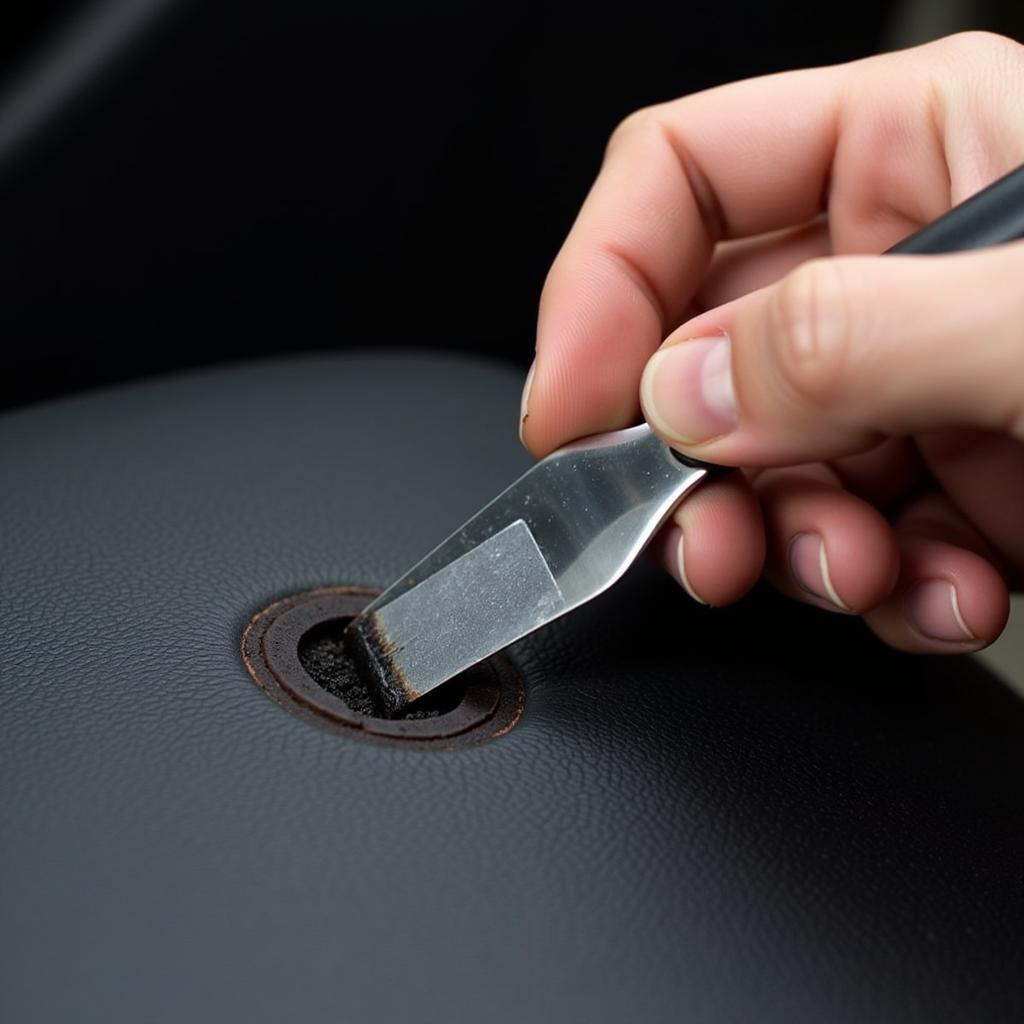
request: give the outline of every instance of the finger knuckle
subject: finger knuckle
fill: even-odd
[[[986,67],[994,62],[1001,62],[1007,59],[1018,60],[1024,59],[1024,46],[1009,37],[983,30],[968,30],[951,35],[941,40],[939,45],[952,54],[956,60],[969,66],[977,66]]]
[[[606,146],[606,155],[635,139],[662,132],[660,106],[649,106],[635,110],[624,118],[613,130]]]
[[[846,300],[843,276],[833,260],[817,260],[803,265],[783,279],[775,290],[769,304],[769,338],[782,384],[799,403],[815,406],[827,406],[835,400],[843,385],[853,329]]]

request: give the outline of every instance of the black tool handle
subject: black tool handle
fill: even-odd
[[[981,248],[1024,238],[1024,165],[1006,175],[897,244],[887,251],[893,254],[939,254]]]

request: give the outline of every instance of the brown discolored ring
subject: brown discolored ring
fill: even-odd
[[[431,719],[395,720],[365,716],[352,711],[343,700],[319,686],[304,669],[299,659],[299,643],[305,634],[320,624],[356,616],[378,593],[358,587],[332,587],[298,593],[275,602],[251,618],[242,637],[242,658],[255,683],[279,705],[307,720],[349,737],[424,748],[451,749],[478,744],[504,735],[518,722],[526,700],[521,676],[507,657],[499,654],[468,670],[446,686],[462,685],[465,691],[455,708]]]

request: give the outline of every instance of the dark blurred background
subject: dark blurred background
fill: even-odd
[[[475,350],[526,365],[532,352],[536,304],[544,275],[594,175],[608,134],[630,110],[727,80],[802,65],[837,62],[969,26],[1018,31],[1020,1],[823,4],[818,0],[777,5],[750,2],[577,4],[350,4],[323,0],[6,0],[0,18],[0,338],[4,355],[0,404],[7,406],[94,385],[213,361],[331,347],[402,345]]]

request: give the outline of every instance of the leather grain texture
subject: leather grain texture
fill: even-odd
[[[855,622],[758,595],[730,611],[697,608],[669,581],[641,566],[603,598],[513,648],[529,691],[520,725],[495,743],[450,753],[372,747],[316,728],[276,707],[246,676],[238,641],[249,617],[276,597],[321,585],[384,585],[527,465],[514,434],[520,376],[501,366],[451,357],[364,354],[279,360],[140,383],[19,411],[0,418],[0,563],[2,570],[0,722],[0,1018],[6,1021],[632,1021],[1020,1021],[1024,1013],[1024,704],[973,662],[904,657],[884,650]]]

